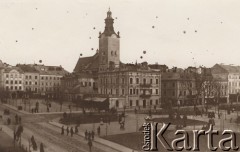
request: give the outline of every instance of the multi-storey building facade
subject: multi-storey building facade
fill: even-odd
[[[236,102],[236,97],[240,92],[240,67],[238,66],[228,65],[220,64],[216,64],[211,68],[212,70],[212,74],[213,76],[218,82],[222,84],[221,87],[220,94],[221,92],[221,97],[226,99],[226,102],[232,102]],[[232,99],[231,96],[235,96],[232,101],[229,101]]]
[[[39,72],[33,67],[29,65],[19,64],[16,66],[18,67],[22,70],[24,74],[23,81],[24,91],[29,92],[31,92],[37,94],[39,93]]]
[[[34,67],[39,73],[39,93],[42,95],[46,95],[50,98],[55,98],[59,95],[60,91],[61,82],[61,78],[68,73],[68,72],[64,70],[61,66],[51,66],[37,65],[35,64],[30,66]]]
[[[108,96],[110,99],[110,106],[113,107],[120,108],[127,107],[125,108],[138,107],[144,107],[142,108],[152,107],[155,105],[160,105],[161,95],[160,91],[161,89],[161,77],[160,72],[156,71],[140,69],[141,68],[133,70],[133,69],[111,71],[107,72],[103,72],[99,73],[99,78],[98,85],[99,83],[98,92],[101,96],[102,95]]]
[[[99,32],[99,49],[94,56],[86,57],[81,57],[78,61],[73,74],[66,76],[62,79],[64,81],[63,91],[70,95],[72,91],[74,97],[81,96],[84,101],[84,97],[89,97],[89,95],[108,99],[110,108],[113,107],[117,108],[138,107],[145,107],[143,108],[152,107],[155,105],[160,105],[161,95],[161,77],[159,69],[159,66],[151,66],[155,69],[151,69],[146,63],[140,64],[124,64],[120,62],[120,32],[115,33],[113,25],[114,21],[112,17],[112,13],[110,10],[107,12],[107,16],[105,20],[105,28],[103,33]],[[87,80],[86,84],[96,84],[91,88],[89,89],[90,86],[83,88],[84,87],[79,87],[81,83],[85,83]],[[76,89],[78,93],[73,93]],[[104,99],[99,99],[102,101]]]
[[[6,90],[10,91],[11,92],[17,92],[24,91],[23,81],[24,79],[24,75],[23,71],[19,68],[18,67],[14,67],[8,66],[10,67],[5,67],[5,68],[1,70],[2,74],[2,87]]]
[[[173,105],[178,105],[176,104],[185,105],[192,105],[193,103],[193,98],[196,94],[196,82],[194,77],[193,74],[185,72],[166,72],[162,73],[162,85],[162,102],[165,103],[170,103]]]
[[[42,95],[47,95],[52,98],[57,97],[57,95],[59,95],[61,83],[61,78],[68,73],[68,72],[63,69],[62,67],[58,66],[48,66],[33,64],[35,65],[29,64],[27,65],[23,64],[19,64],[16,66],[8,66],[0,67],[0,69],[1,87],[12,92],[26,92],[37,95],[41,94]]]
[[[66,100],[73,101],[76,99],[81,99],[85,96],[89,95],[96,95],[97,93],[97,88],[95,80],[92,74],[82,73],[74,73],[64,76],[61,80],[61,90],[64,94]]]

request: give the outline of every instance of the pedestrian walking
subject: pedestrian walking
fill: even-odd
[[[74,134],[73,128],[72,126],[70,130],[71,136],[72,138],[73,136],[73,132]]]
[[[67,127],[66,131],[67,133],[67,137],[69,133],[69,127]]]
[[[21,124],[21,116],[19,116],[18,121],[19,124]]]
[[[100,127],[100,125],[97,129],[98,136],[100,136],[100,129],[101,131]]]
[[[91,134],[92,136],[92,140],[94,140],[94,139],[95,134],[93,130]]]
[[[39,102],[37,100],[36,104],[35,113],[38,113],[39,111]]]
[[[92,141],[90,140],[88,140],[89,151],[91,152],[92,145]]]
[[[16,136],[16,132],[14,130],[13,134],[14,140],[14,145],[15,147]]]
[[[91,139],[92,136],[90,130],[88,133],[88,140],[92,140]]]
[[[18,115],[16,113],[15,118],[15,123],[18,124]]]
[[[64,126],[62,126],[61,131],[61,135],[64,135]]]
[[[42,144],[41,142],[40,147],[40,152],[44,152],[43,142]]]
[[[87,140],[88,133],[86,129],[85,134],[85,140]]]
[[[75,126],[75,134],[79,133],[78,132],[78,126]]]
[[[7,120],[7,124],[10,125],[11,123],[11,119],[9,117]]]
[[[37,150],[37,145],[35,140],[33,135],[31,138],[31,139],[33,150]]]

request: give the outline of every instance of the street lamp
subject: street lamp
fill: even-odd
[[[108,125],[106,120],[106,137],[107,135],[108,129]]]

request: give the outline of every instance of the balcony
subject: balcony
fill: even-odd
[[[148,84],[144,83],[139,85],[141,86],[139,87],[146,88],[150,88],[151,86],[151,84]]]
[[[150,98],[151,96],[151,94],[141,94],[140,97],[143,98]]]

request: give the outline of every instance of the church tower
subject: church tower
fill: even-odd
[[[120,37],[119,32],[116,34],[113,26],[114,20],[112,17],[112,13],[109,8],[109,11],[107,12],[107,16],[105,20],[105,29],[103,33],[100,32],[99,35],[99,71],[105,71],[113,69],[116,67],[119,67],[120,61]]]

